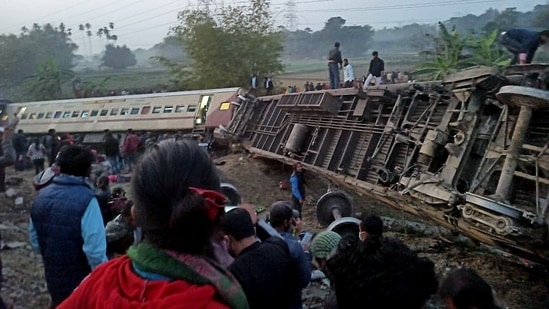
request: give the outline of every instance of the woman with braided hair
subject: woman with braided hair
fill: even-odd
[[[130,248],[126,255],[112,260],[98,267],[74,292],[59,308],[212,308],[248,308],[247,299],[239,284],[229,272],[213,259],[211,240],[223,217],[225,197],[220,194],[220,182],[214,165],[207,154],[194,143],[186,142],[164,141],[148,150],[137,164],[132,181],[133,199],[135,204],[131,211],[137,225],[142,228],[144,241]]]

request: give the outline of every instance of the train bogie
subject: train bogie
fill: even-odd
[[[307,92],[259,98],[242,105],[219,137],[231,139],[245,139],[244,143],[252,153],[290,163],[300,160],[305,167],[386,204],[433,221],[440,225],[462,233],[477,240],[544,263],[549,264],[549,124],[549,65],[527,65],[507,68],[503,75],[493,68],[476,67],[453,74],[441,82],[399,84],[362,88]]]

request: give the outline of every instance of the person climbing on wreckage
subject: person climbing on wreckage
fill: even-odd
[[[510,29],[500,34],[499,40],[501,45],[507,48],[513,55],[513,57],[510,64],[513,65],[520,64],[520,65],[533,63],[532,61],[539,46],[549,42],[549,30],[545,30],[540,32],[523,29]]]

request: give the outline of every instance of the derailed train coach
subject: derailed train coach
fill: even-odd
[[[229,126],[216,130],[217,138],[244,143],[252,153],[287,163],[301,161],[307,169],[325,176],[385,204],[429,220],[474,239],[540,263],[549,264],[549,65],[510,66],[501,72],[494,68],[480,67],[470,68],[449,76],[444,81],[385,85],[364,89],[344,89],[306,92],[247,99],[234,114]]]
[[[50,129],[54,129],[58,132],[76,134],[80,135],[84,143],[93,143],[102,140],[104,130],[108,129],[113,132],[124,132],[129,128],[138,131],[159,131],[206,132],[220,125],[227,125],[230,120],[234,107],[234,102],[238,96],[241,88],[223,88],[216,89],[116,96],[18,103],[0,102],[0,121],[7,122],[15,113],[20,119],[18,128],[31,135],[45,134]]]

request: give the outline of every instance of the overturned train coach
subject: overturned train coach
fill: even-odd
[[[236,88],[222,88],[216,89],[119,96],[16,103],[0,100],[0,125],[6,126],[15,113],[20,119],[18,128],[31,135],[36,134],[45,134],[50,129],[54,129],[60,133],[80,134],[84,143],[94,143],[102,141],[104,130],[108,129],[114,132],[124,132],[129,128],[141,131],[167,131],[204,132],[229,123],[240,89]]]
[[[474,67],[449,76],[444,81],[409,84],[397,84],[359,89],[342,89],[296,93],[248,99],[234,114],[229,126],[216,129],[215,137],[242,143],[254,154],[290,163],[301,161],[305,167],[383,203],[421,217],[485,243],[538,262],[549,264],[549,88],[549,65],[530,65],[505,68],[504,73],[488,67]]]

